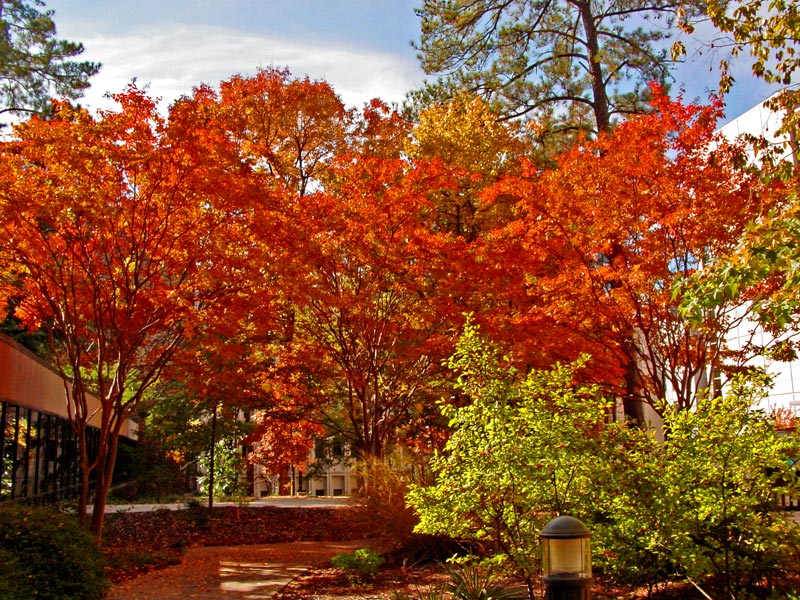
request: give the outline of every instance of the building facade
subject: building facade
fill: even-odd
[[[353,461],[348,449],[345,445],[333,442],[330,438],[317,438],[303,469],[291,466],[280,473],[271,473],[258,465],[254,466],[252,477],[253,485],[253,495],[257,498],[280,495],[304,495],[317,497],[334,496],[351,496],[356,494],[358,490],[357,477],[353,467]]]
[[[763,137],[771,148],[777,149],[779,158],[797,164],[796,147],[796,136],[779,133],[782,123],[782,115],[768,107],[769,99],[753,107],[744,113],[734,118],[719,129],[719,133],[732,140],[744,136]],[[749,361],[749,366],[760,367],[773,378],[773,386],[761,407],[770,414],[781,412],[800,418],[800,360],[784,362],[769,359],[763,355]],[[754,323],[746,321],[730,332],[728,340],[732,348],[744,347],[748,342],[765,348],[775,339]]]
[[[42,503],[54,502],[76,496],[79,488],[80,476],[77,437],[69,422],[63,381],[56,371],[40,358],[5,336],[0,335],[0,431],[3,435],[0,450],[0,503],[21,500]],[[95,412],[89,431],[89,452],[96,448],[98,437],[99,410]],[[134,444],[136,437],[136,423],[127,421],[120,444]],[[99,405],[96,399],[90,399],[97,409]]]

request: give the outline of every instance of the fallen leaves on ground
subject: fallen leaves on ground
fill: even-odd
[[[420,592],[443,585],[449,580],[446,571],[439,565],[427,565],[407,569],[399,567],[383,567],[371,582],[352,582],[345,573],[338,569],[324,567],[312,569],[305,574],[293,580],[276,596],[274,600],[343,600],[388,599],[395,598],[395,593],[405,591],[412,597],[418,597]]]

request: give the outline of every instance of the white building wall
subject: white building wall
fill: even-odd
[[[719,132],[729,139],[734,139],[742,135],[763,136],[768,140],[775,143],[787,143],[789,139],[784,136],[780,136],[776,133],[781,124],[781,116],[768,108],[762,103],[735,118],[719,129]]]
[[[791,410],[795,415],[800,416],[800,360],[788,362],[771,361],[764,357],[759,357],[749,361],[749,365],[761,367],[773,377],[774,386],[761,407],[770,412],[779,408]],[[729,122],[718,131],[731,140],[744,136],[762,136],[770,143],[785,148],[782,158],[791,160],[791,153],[788,136],[778,135],[777,131],[781,125],[781,115],[767,108],[762,102]],[[741,347],[751,340],[755,345],[766,346],[774,339],[752,322],[744,323],[732,331],[728,339],[733,348]]]

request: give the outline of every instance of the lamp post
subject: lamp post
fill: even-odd
[[[547,523],[540,533],[543,551],[543,579],[545,587],[545,600],[591,600],[591,586],[592,582],[590,537],[591,533],[580,520],[569,516],[559,516]]]

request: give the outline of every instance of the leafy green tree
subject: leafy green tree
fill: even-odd
[[[469,404],[458,407],[444,405],[441,410],[449,419],[453,431],[443,453],[432,460],[432,469],[437,477],[435,485],[428,487],[412,486],[407,499],[421,519],[416,531],[476,540],[490,545],[495,553],[494,561],[515,571],[523,577],[532,596],[535,578],[541,567],[539,532],[551,517],[559,513],[586,514],[589,510],[591,481],[605,472],[604,437],[615,428],[603,426],[609,406],[592,387],[573,385],[575,367],[559,366],[550,371],[533,372],[527,377],[519,377],[481,336],[474,326],[468,325],[449,366],[459,372],[458,387],[469,399]]]
[[[769,83],[784,87],[782,91],[766,102],[767,107],[782,114],[777,135],[784,134],[786,138],[779,151],[764,139],[756,141],[755,147],[759,152],[759,171],[771,178],[781,180],[790,193],[782,209],[774,211],[753,223],[737,249],[697,275],[684,290],[683,310],[699,319],[704,311],[732,298],[751,302],[758,319],[774,333],[791,329],[797,322],[800,298],[797,294],[800,222],[798,218],[797,193],[798,188],[796,131],[800,120],[800,94],[796,88],[796,74],[800,64],[800,3],[796,0],[745,0],[733,3],[722,0],[712,0],[706,4],[707,15],[715,27],[729,37],[713,41],[716,48],[727,48],[730,54],[721,61],[721,89],[726,92],[734,82],[730,67],[733,61],[746,53],[750,57],[754,74]],[[680,55],[685,49],[679,45],[673,48],[673,55]],[[776,346],[785,356],[786,345],[782,342]],[[786,145],[791,150],[790,161],[786,161]],[[683,26],[691,32],[691,25]]]
[[[691,279],[675,287],[675,292],[682,295],[682,311],[699,322],[710,308],[735,300],[747,304],[757,320],[775,335],[792,330],[800,320],[800,229],[800,207],[794,194],[785,209],[770,214],[749,226],[737,248],[711,265],[693,275]],[[777,358],[792,358],[792,354],[785,354],[793,345],[778,337],[770,350],[778,352]]]
[[[761,378],[735,378],[724,397],[704,398],[695,411],[681,411],[670,405],[664,411],[665,442],[640,437],[633,446],[630,442],[611,472],[612,477],[594,492],[604,513],[596,515],[592,526],[602,552],[597,555],[605,571],[617,578],[653,586],[668,579],[687,579],[699,586],[708,584],[721,587],[721,597],[746,597],[766,580],[772,586],[793,572],[798,559],[799,530],[777,506],[777,494],[797,494],[799,490],[795,462],[800,454],[800,438],[778,434],[769,416],[755,409],[765,393],[765,381]]]
[[[174,381],[160,382],[154,392],[149,395],[143,408],[139,411],[144,420],[145,435],[150,439],[158,442],[164,454],[171,457],[179,464],[185,466],[198,460],[207,450],[210,443],[211,409],[196,396],[190,393],[181,383]]]
[[[664,460],[660,475],[661,493],[671,519],[666,528],[673,558],[679,574],[697,580],[711,576],[721,583],[725,597],[742,597],[746,591],[758,586],[763,578],[772,581],[793,571],[798,560],[798,529],[777,508],[775,495],[782,493],[797,494],[798,488],[793,463],[800,455],[798,437],[780,437],[768,416],[753,409],[763,398],[766,388],[763,379],[736,379],[724,397],[708,398],[701,402],[696,412],[670,410],[666,413],[664,427],[667,438],[660,458]]]
[[[197,386],[180,381],[164,379],[148,397],[139,414],[145,418],[144,437],[146,441],[157,446],[166,464],[175,464],[182,470],[193,470],[195,465],[200,467],[202,473],[198,478],[199,487],[209,495],[209,506],[213,506],[213,499],[246,495],[248,483],[240,481],[246,474],[247,466],[242,449],[243,441],[253,431],[253,423],[240,418],[241,412],[234,399],[224,403],[198,392]],[[173,368],[169,373],[170,378],[188,375]]]
[[[246,477],[247,467],[247,461],[242,448],[241,439],[246,436],[247,428],[245,423],[239,423],[243,427],[240,431],[229,434],[217,440],[214,446],[214,476],[213,483],[208,475],[201,476],[198,481],[202,490],[208,493],[212,492],[209,488],[213,485],[213,498],[224,500],[230,498],[240,499],[248,496],[249,484]],[[200,464],[207,474],[211,471],[210,452],[201,458]]]
[[[555,2],[540,0],[426,0],[417,11],[421,21],[421,37],[417,47],[422,66],[426,73],[439,76],[439,81],[416,94],[416,100],[423,102],[467,90],[478,93],[500,105],[508,118],[527,115],[544,124],[552,131],[575,130],[596,131],[609,129],[615,115],[647,112],[648,83],[655,81],[665,84],[669,75],[670,58],[660,44],[670,33],[676,9],[685,3],[669,0],[560,0]]]
[[[799,532],[777,505],[776,494],[800,492],[794,461],[800,456],[800,438],[779,435],[768,417],[755,409],[765,392],[764,379],[736,379],[724,397],[703,398],[695,411],[664,407],[663,441],[654,432],[608,421],[608,405],[593,388],[574,384],[577,365],[520,375],[469,324],[449,365],[459,373],[459,387],[470,403],[458,407],[444,406],[453,432],[443,452],[431,462],[437,480],[431,487],[412,486],[407,499],[421,518],[417,531],[480,541],[493,552],[490,561],[523,575],[533,598],[532,581],[540,566],[540,530],[553,515],[569,513],[583,520],[593,532],[593,559],[599,570],[622,582],[653,587],[674,580],[690,580],[700,587],[720,586],[725,597],[743,597],[759,586],[774,586],[791,572],[798,560]]]
[[[59,96],[72,100],[79,98],[89,85],[89,79],[99,71],[101,64],[85,61],[79,62],[70,59],[81,55],[85,48],[79,43],[57,39],[52,10],[39,11],[45,4],[40,0],[0,0],[0,113],[27,113],[44,112],[48,110],[51,96]]]

